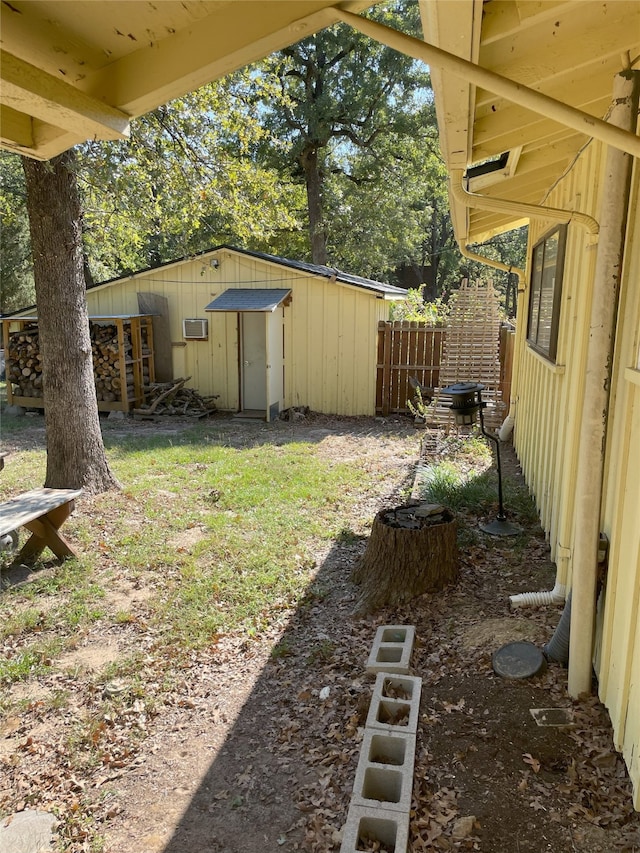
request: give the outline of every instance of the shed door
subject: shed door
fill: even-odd
[[[246,410],[260,410],[266,412],[267,406],[266,347],[266,317],[271,316],[258,312],[244,312],[239,314],[241,327],[241,409]]]
[[[281,411],[284,400],[284,308],[281,306],[268,315],[267,366],[268,407],[267,420],[276,419]]]

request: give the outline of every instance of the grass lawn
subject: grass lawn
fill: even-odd
[[[74,643],[74,637],[96,621],[108,618],[108,589],[115,582],[153,591],[146,605],[159,645],[171,658],[212,642],[219,633],[240,630],[252,637],[308,595],[315,562],[308,555],[308,544],[337,537],[366,475],[356,465],[334,464],[316,452],[318,446],[307,442],[261,443],[231,447],[227,432],[218,431],[209,421],[180,432],[123,436],[106,429],[105,444],[111,466],[123,489],[79,500],[77,510],[63,527],[83,555],[23,586],[5,590],[0,607],[1,638],[20,638],[19,651],[0,661],[0,679],[24,678],[46,668],[50,659]],[[43,447],[12,454],[0,481],[0,497],[43,482],[46,461]],[[110,617],[125,622],[128,614],[125,606]],[[42,611],[42,595],[49,601],[46,612]]]

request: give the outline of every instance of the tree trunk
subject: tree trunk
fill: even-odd
[[[438,591],[458,579],[457,523],[452,513],[444,507],[413,501],[406,505],[379,511],[374,520],[366,551],[352,574],[352,580],[363,587],[355,611],[361,614],[368,613],[386,605],[401,605],[422,593]]]
[[[82,488],[93,494],[119,486],[108,466],[100,428],[94,379],[84,278],[80,204],[74,167],[75,159],[71,150],[47,162],[40,162],[23,157],[33,258],[40,348],[43,361],[43,380],[47,453],[46,488]]]
[[[317,147],[305,149],[301,156],[300,160],[305,176],[309,221],[309,232],[313,264],[326,265],[327,261],[326,242],[326,236],[324,222],[322,196],[322,177],[320,171]]]

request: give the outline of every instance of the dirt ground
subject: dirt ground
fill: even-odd
[[[228,635],[194,657],[172,686],[156,685],[153,716],[140,701],[126,712],[144,735],[131,754],[63,785],[55,781],[65,770],[59,744],[65,721],[53,711],[42,712],[44,698],[61,685],[68,660],[53,677],[11,687],[11,699],[29,699],[22,712],[0,721],[0,809],[3,815],[24,807],[72,809],[74,799],[89,802],[107,853],[325,853],[339,851],[373,682],[364,667],[378,625],[413,624],[417,630],[411,669],[423,682],[410,827],[410,847],[414,852],[468,850],[484,853],[639,853],[640,815],[632,810],[630,784],[621,757],[614,751],[607,714],[594,696],[577,703],[566,698],[566,669],[554,664],[533,680],[500,679],[492,670],[492,653],[505,643],[525,638],[540,646],[551,637],[561,612],[555,607],[509,611],[511,593],[552,588],[555,572],[540,527],[530,524],[519,542],[480,535],[465,538],[459,583],[437,594],[421,596],[403,608],[382,610],[365,619],[352,615],[358,592],[348,576],[364,549],[374,512],[406,498],[419,454],[420,432],[405,418],[332,420],[313,416],[302,423],[272,425],[228,422],[229,438],[243,445],[254,431],[271,430],[274,442],[309,439],[334,460],[353,460],[377,475],[377,489],[361,494],[357,512],[344,520],[342,537],[313,554],[317,569],[302,605],[258,638]],[[115,611],[128,605],[140,618],[125,624],[99,623],[80,640],[74,654],[78,676],[65,682],[72,715],[90,701],[83,682],[132,644],[153,645],[143,621],[149,590],[116,584],[109,591]],[[537,727],[529,709],[550,707],[571,709],[573,724],[566,728]],[[34,423],[6,451],[41,441],[41,425]],[[520,476],[513,449],[503,448],[504,476]],[[68,850],[96,850],[90,832],[69,842]],[[118,430],[180,427],[124,422]],[[478,519],[466,514],[459,523],[475,530]]]

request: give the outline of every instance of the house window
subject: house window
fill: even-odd
[[[529,308],[527,340],[533,348],[554,362],[556,355],[561,298],[562,282],[567,226],[563,225],[553,230],[534,246],[532,254],[531,290]]]

